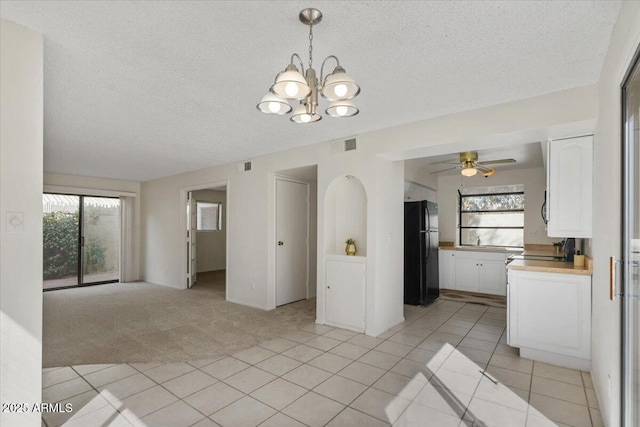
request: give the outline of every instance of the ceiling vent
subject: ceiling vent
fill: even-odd
[[[244,163],[244,171],[251,171],[252,169],[252,162],[250,161]]]
[[[357,146],[355,137],[351,139],[348,139],[344,141],[344,151],[349,151],[356,150]]]

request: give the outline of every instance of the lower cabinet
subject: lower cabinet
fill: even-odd
[[[457,290],[471,292],[480,292],[479,287],[479,261],[474,257],[469,257],[461,253],[456,255],[455,260],[455,289]]]
[[[452,250],[444,250],[440,249],[438,254],[439,268],[439,287],[442,289],[454,289],[455,271],[455,255],[456,251]]]
[[[365,296],[366,274],[366,257],[335,255],[327,257],[325,276],[326,283],[325,298],[325,324],[360,332],[365,332]]]
[[[506,296],[506,285],[507,281],[504,256],[497,260],[489,259],[481,260],[479,264],[478,275],[479,288],[481,293],[492,294]]]
[[[505,260],[509,254],[502,252],[490,252],[455,250],[439,250],[440,288],[506,296],[506,281]]]
[[[520,356],[576,369],[589,369],[591,356],[591,276],[583,275],[536,272],[509,269],[508,300],[508,345],[520,348]]]

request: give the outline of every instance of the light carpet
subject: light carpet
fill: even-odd
[[[202,359],[231,354],[315,322],[315,298],[286,305],[271,311],[265,311],[227,302],[224,298],[224,271],[198,274],[198,281],[191,290],[181,290],[143,282],[112,284],[45,292],[43,312],[43,367],[88,364],[142,362],[167,362]]]

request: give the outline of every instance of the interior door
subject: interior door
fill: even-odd
[[[188,257],[187,261],[188,265],[187,274],[187,285],[190,289],[195,283],[197,278],[196,265],[196,249],[197,227],[197,210],[196,201],[193,196],[192,192],[188,192],[187,209],[187,237]]]
[[[276,179],[276,186],[276,305],[278,306],[307,298],[307,287],[308,277],[307,273],[308,233],[308,184],[281,179]]]
[[[623,85],[623,114],[624,124],[623,147],[624,168],[623,181],[623,225],[622,229],[623,255],[623,331],[622,344],[623,388],[622,392],[623,400],[623,414],[624,426],[636,426],[640,425],[640,270],[640,134],[640,51],[632,68]]]

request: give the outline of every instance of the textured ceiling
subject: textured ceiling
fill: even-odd
[[[521,99],[597,82],[621,2],[495,2],[205,2],[1,1],[0,16],[45,34],[45,171],[70,174],[143,181],[218,164],[249,159],[256,156],[446,114]],[[255,106],[295,51],[307,62],[308,30],[298,22],[298,11],[312,5],[324,13],[324,21],[314,29],[314,64],[317,71],[324,57],[334,53],[363,89],[356,101],[362,112],[351,119],[324,118],[321,122],[304,126],[291,123],[288,118],[262,115]]]

